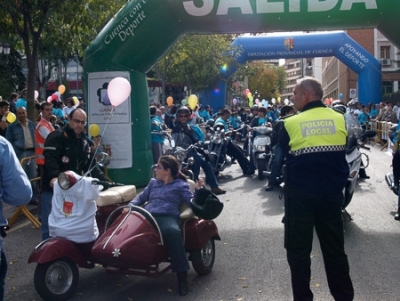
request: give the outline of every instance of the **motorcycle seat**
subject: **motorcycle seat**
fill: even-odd
[[[101,207],[127,202],[132,200],[136,195],[137,194],[135,185],[123,185],[125,186],[120,186],[112,187],[106,190],[99,193],[99,197],[96,200],[96,202],[97,206]]]

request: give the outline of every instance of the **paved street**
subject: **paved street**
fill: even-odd
[[[223,213],[215,220],[219,229],[222,241],[216,242],[216,259],[213,271],[209,276],[198,277],[192,269],[189,273],[190,289],[189,295],[184,298],[178,296],[175,275],[168,274],[158,279],[154,279],[135,276],[109,275],[100,267],[90,270],[80,269],[80,279],[78,292],[71,300],[217,300],[269,300],[274,301],[291,300],[291,289],[288,265],[283,244],[283,226],[281,222],[283,214],[283,200],[279,199],[279,191],[265,192],[263,188],[267,181],[260,181],[256,178],[243,177],[239,167],[236,163],[230,169],[223,172],[219,179],[221,187],[229,191],[220,198],[225,204]],[[369,153],[370,163],[367,172],[371,179],[359,182],[354,198],[348,209],[354,221],[345,220],[346,251],[349,257],[351,272],[357,301],[400,300],[398,284],[400,277],[400,242],[399,237],[400,223],[392,219],[397,206],[397,197],[388,189],[383,176],[390,171],[391,157],[376,144]],[[35,291],[33,284],[34,265],[27,265],[28,254],[40,240],[40,230],[34,228],[22,217],[11,230],[5,242],[9,266],[7,285],[6,300],[41,300]],[[311,285],[317,301],[333,300],[329,293],[323,267],[323,263],[317,239],[315,239],[312,255],[312,276]],[[11,215],[10,207],[6,207],[7,215]]]

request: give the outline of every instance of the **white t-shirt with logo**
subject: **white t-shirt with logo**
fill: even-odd
[[[74,174],[77,181],[69,190],[64,190],[59,186],[57,180],[54,184],[54,192],[52,202],[52,209],[48,219],[50,235],[52,237],[62,237],[77,243],[84,243],[93,241],[98,238],[99,232],[95,217],[97,209],[96,201],[103,186],[92,185],[94,178],[88,177],[84,177]]]

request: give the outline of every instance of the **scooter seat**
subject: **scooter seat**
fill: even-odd
[[[137,193],[136,190],[136,186],[134,185],[123,185],[125,186],[120,186],[112,187],[106,190],[99,193],[99,196],[96,201],[97,206],[102,207],[110,205],[122,203],[130,201],[135,197]]]

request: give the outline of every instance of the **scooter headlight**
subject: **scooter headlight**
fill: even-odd
[[[72,172],[68,171],[66,171],[61,173],[60,173],[58,177],[58,183],[63,190],[66,190],[73,186],[77,181],[75,177]]]

